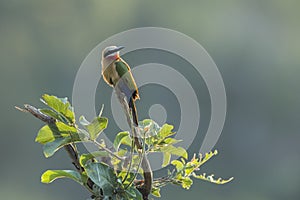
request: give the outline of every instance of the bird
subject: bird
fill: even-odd
[[[105,82],[109,85],[114,88],[118,88],[125,96],[130,110],[132,115],[133,124],[138,128],[138,119],[137,112],[135,104],[135,100],[140,99],[138,88],[136,83],[131,72],[131,68],[129,66],[120,56],[120,50],[124,48],[123,46],[107,46],[102,52],[102,58],[101,62],[102,68],[102,75]]]
[[[102,68],[102,75],[105,82],[116,90],[118,96],[119,92],[123,93],[126,98],[132,117],[133,124],[130,124],[136,127],[132,128],[133,132],[132,149],[130,158],[133,158],[133,150],[136,146],[141,157],[140,163],[143,170],[144,184],[142,188],[140,188],[143,194],[143,199],[148,199],[148,195],[150,194],[153,180],[153,176],[149,161],[146,156],[145,152],[145,148],[140,141],[138,135],[139,135],[138,118],[135,102],[138,99],[140,99],[138,88],[136,83],[131,72],[129,65],[121,58],[119,52],[125,47],[121,46],[107,46],[102,52],[102,58],[101,62]],[[126,180],[129,174],[130,170],[128,170],[126,176],[122,182]],[[129,187],[133,183],[134,179],[126,186]],[[135,177],[138,173],[139,167],[138,168]],[[121,103],[124,101],[120,99]]]

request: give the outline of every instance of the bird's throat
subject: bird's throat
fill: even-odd
[[[112,61],[119,59],[121,57],[117,54],[113,54],[107,57],[106,58]]]

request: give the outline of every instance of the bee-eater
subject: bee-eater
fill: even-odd
[[[141,189],[143,195],[143,199],[148,199],[148,195],[150,194],[152,186],[152,171],[148,160],[145,154],[145,150],[142,144],[139,140],[138,135],[135,130],[138,129],[138,118],[136,109],[135,105],[135,101],[139,98],[139,94],[137,86],[131,72],[129,65],[119,56],[119,51],[125,47],[119,46],[121,47],[114,46],[110,46],[105,48],[102,52],[102,58],[101,62],[102,68],[102,75],[105,81],[111,86],[115,88],[117,92],[121,92],[125,95],[128,105],[132,115],[132,119],[133,123],[136,128],[133,128],[133,135],[134,139],[132,142],[132,149],[134,149],[135,144],[140,151],[141,157],[141,166],[144,172],[144,185]],[[124,180],[126,180],[128,174],[127,174]],[[132,181],[127,187],[132,184],[133,180]]]
[[[139,94],[137,86],[131,72],[129,65],[119,56],[119,51],[125,47],[119,46],[121,47],[114,46],[110,46],[105,48],[102,52],[102,58],[101,62],[102,68],[102,75],[106,83],[115,88],[116,87],[126,96],[129,108],[131,109],[132,114],[133,122],[136,127],[138,126],[138,118],[136,109],[135,104],[135,100],[139,99]]]

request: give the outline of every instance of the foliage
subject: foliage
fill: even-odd
[[[113,145],[113,151],[105,145],[105,141],[97,142],[99,136],[108,125],[108,119],[100,115],[96,117],[90,122],[82,116],[78,119],[83,128],[82,130],[76,123],[74,110],[67,98],[59,98],[49,95],[43,95],[41,100],[48,108],[39,109],[40,112],[55,119],[54,123],[43,126],[38,133],[35,141],[43,145],[43,150],[45,157],[50,157],[61,148],[70,145],[75,149],[79,157],[79,162],[81,170],[76,171],[70,170],[48,170],[44,172],[41,178],[41,182],[46,183],[50,183],[59,178],[68,178],[74,180],[88,189],[92,194],[92,199],[143,199],[142,195],[138,189],[142,186],[143,181],[137,179],[136,173],[143,173],[139,167],[140,159],[139,155],[136,149],[131,149],[132,140],[129,132],[121,132],[116,135]],[[145,154],[150,154],[154,152],[163,153],[163,158],[162,167],[167,167],[170,163],[174,166],[174,170],[164,177],[158,178],[153,181],[152,191],[152,195],[160,198],[160,188],[168,184],[182,185],[182,188],[189,189],[193,183],[192,178],[200,179],[217,184],[225,184],[233,179],[224,180],[220,179],[215,180],[213,175],[207,175],[204,173],[196,175],[196,172],[200,170],[201,166],[217,153],[217,151],[211,152],[202,157],[202,155],[196,156],[189,160],[187,151],[181,147],[175,145],[181,141],[172,137],[175,133],[172,125],[165,124],[161,127],[151,119],[145,119],[139,123],[140,132],[144,137]],[[98,151],[90,153],[79,154],[76,149],[76,143],[89,142],[98,147]],[[89,180],[94,183],[93,188],[89,188]]]

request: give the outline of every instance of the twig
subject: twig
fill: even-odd
[[[119,156],[114,153],[109,149],[104,146],[97,141],[96,140],[92,140],[93,144],[94,143],[100,148],[104,150],[110,154],[114,157],[115,157],[120,160],[123,161],[125,161],[125,158]]]
[[[130,110],[128,104],[124,95],[121,91],[119,91],[118,87],[115,87],[116,93],[120,103],[123,106],[129,127],[131,127],[132,131],[133,138],[138,151],[142,157],[141,164],[142,170],[143,168],[144,183],[143,187],[139,188],[137,188],[142,194],[144,200],[148,200],[148,197],[151,192],[152,186],[153,176],[151,167],[149,162],[145,153],[140,152],[139,150],[142,150],[143,146],[139,139],[140,133],[139,127],[137,127],[133,126],[132,120],[130,116]]]
[[[47,115],[46,115],[38,110],[38,109],[28,104],[24,104],[24,109],[22,108],[20,108],[16,106],[14,107],[20,111],[24,112],[28,112],[37,118],[44,122],[48,124],[55,124],[56,120],[56,119],[53,118]]]
[[[39,109],[35,108],[35,107],[25,103],[24,108],[20,108],[16,106],[14,107],[20,111],[25,112],[27,112],[31,114],[35,117],[48,124],[55,127],[56,125],[55,123],[57,120],[39,111]],[[68,154],[72,161],[72,163],[75,167],[79,173],[85,172],[84,171],[84,169],[80,164],[77,151],[74,148],[71,144],[67,144],[69,145],[65,145],[64,148]],[[87,181],[88,190],[92,193],[93,193],[93,187],[95,183],[89,178]]]
[[[174,175],[175,170],[173,170],[168,176],[157,178],[153,180],[153,185],[157,187],[161,187],[167,185],[169,183],[171,183],[178,184],[178,180],[174,179],[175,176]]]

